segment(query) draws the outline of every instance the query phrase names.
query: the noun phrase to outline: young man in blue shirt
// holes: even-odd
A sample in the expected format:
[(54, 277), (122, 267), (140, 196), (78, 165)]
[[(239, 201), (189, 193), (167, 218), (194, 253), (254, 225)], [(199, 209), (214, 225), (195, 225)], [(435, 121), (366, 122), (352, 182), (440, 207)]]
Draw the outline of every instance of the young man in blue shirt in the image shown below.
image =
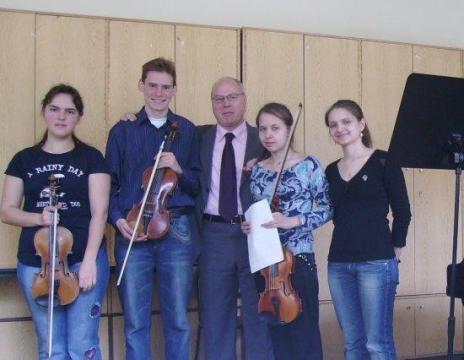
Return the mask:
[(187, 314), (187, 307), (192, 286), (193, 239), (193, 218), (194, 198), (200, 190), (199, 177), (198, 140), (195, 127), (189, 120), (172, 112), (169, 106), (176, 93), (176, 75), (174, 63), (163, 58), (156, 58), (143, 65), (142, 74), (138, 87), (144, 97), (144, 105), (138, 113), (136, 121), (120, 121), (111, 129), (107, 143), (106, 156), (111, 172), (112, 180), (109, 213), (109, 219), (116, 231), (115, 257), (118, 271), (120, 271), (133, 231), (126, 218), (132, 207), (140, 202), (143, 196), (142, 177), (144, 170), (152, 166), (161, 144), (165, 137), (173, 128), (177, 128), (177, 134), (169, 150), (162, 153), (158, 168), (171, 168), (178, 176), (178, 186), (167, 202), (167, 207), (171, 214), (170, 228), (167, 234), (159, 239), (150, 239), (147, 234), (138, 235), (131, 249), (121, 283), (118, 289), (124, 313), (126, 344), (126, 359), (151, 359), (151, 316), (154, 276), (156, 271), (158, 278), (158, 290), (164, 333), (166, 359), (178, 359), (187, 360), (189, 356), (190, 325)]

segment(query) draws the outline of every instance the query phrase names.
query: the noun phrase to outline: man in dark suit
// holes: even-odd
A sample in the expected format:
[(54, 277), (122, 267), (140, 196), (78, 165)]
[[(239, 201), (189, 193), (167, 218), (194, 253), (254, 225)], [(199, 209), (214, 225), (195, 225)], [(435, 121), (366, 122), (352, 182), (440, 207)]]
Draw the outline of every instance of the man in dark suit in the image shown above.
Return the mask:
[(258, 317), (258, 296), (249, 266), (246, 236), (242, 232), (240, 226), (244, 213), (251, 203), (249, 180), (250, 171), (244, 167), (249, 160), (257, 157), (262, 150), (259, 140), (257, 129), (247, 124), (244, 118), (247, 103), (243, 85), (237, 79), (226, 77), (220, 79), (213, 85), (211, 96), (213, 111), (217, 121), (217, 125), (201, 128), (200, 153), (202, 173), (201, 178), (201, 215), (202, 246), (200, 258), (200, 296), (202, 324), (204, 328), (205, 354), (207, 360), (235, 360), (236, 329), (237, 325), (237, 299), (240, 292), (241, 304), (241, 315), (244, 333), (245, 359), (273, 359), (272, 348), (266, 324)]

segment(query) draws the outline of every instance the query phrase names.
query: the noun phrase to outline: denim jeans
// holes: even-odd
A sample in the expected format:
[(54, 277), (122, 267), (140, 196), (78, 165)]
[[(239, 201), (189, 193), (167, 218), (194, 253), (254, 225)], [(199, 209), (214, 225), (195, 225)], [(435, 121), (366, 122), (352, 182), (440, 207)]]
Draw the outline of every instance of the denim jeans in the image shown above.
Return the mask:
[[(68, 305), (54, 307), (53, 329), (52, 359), (93, 359), (97, 360), (102, 358), (98, 334), (102, 303), (109, 280), (109, 266), (105, 248), (103, 245), (97, 254), (97, 279), (96, 286), (88, 292), (81, 291), (75, 301)], [(47, 340), (48, 326), (48, 312), (46, 307), (37, 304), (32, 297), (32, 285), (35, 275), (40, 269), (36, 267), (28, 266), (18, 262), (17, 267), (17, 276), (33, 320), (38, 342), (39, 359), (48, 359), (48, 344)], [(75, 272), (79, 271), (80, 262), (70, 266), (70, 271)]]
[(302, 311), (298, 317), (293, 321), (285, 325), (270, 325), (269, 328), (276, 360), (322, 360), (323, 356), (321, 338), (319, 324), (319, 310), (317, 269), (314, 257), (314, 254), (305, 254), (303, 258), (299, 257), (295, 257), (295, 268), (292, 277), (292, 283), (295, 289), (298, 293), (302, 302)]
[(388, 259), (352, 263), (328, 262), (328, 277), (330, 290), (338, 320), (343, 332), (345, 341), (344, 350), (346, 360), (359, 360), (366, 359), (377, 360), (396, 359), (393, 331), (393, 309), (396, 290), (399, 280), (397, 259)]
[[(169, 233), (162, 239), (134, 243), (131, 250), (122, 279), (121, 284), (118, 288), (124, 314), (124, 327), (126, 342), (126, 360), (144, 360), (151, 359), (151, 318), (153, 289), (155, 270), (158, 276), (160, 309), (163, 323), (165, 346), (165, 358), (171, 360), (180, 359), (185, 360), (189, 359), (189, 340), (191, 328), (187, 312), (187, 308), (191, 292), (193, 278), (192, 255), (192, 244), (190, 224), (187, 214), (171, 220), (171, 227)], [(129, 242), (119, 234), (116, 238), (115, 257), (119, 274)]]

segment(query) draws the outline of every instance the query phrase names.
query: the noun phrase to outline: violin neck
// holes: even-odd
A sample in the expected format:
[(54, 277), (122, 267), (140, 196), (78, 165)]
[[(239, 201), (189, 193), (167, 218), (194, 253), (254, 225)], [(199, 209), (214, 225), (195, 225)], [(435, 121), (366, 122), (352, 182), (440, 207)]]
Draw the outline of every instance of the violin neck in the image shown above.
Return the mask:
[(269, 266), (269, 271), (270, 277), (277, 277), (279, 276), (279, 272), (278, 263), (277, 263)]
[[(166, 170), (164, 167), (159, 169), (155, 169), (155, 173), (153, 181), (151, 186), (149, 190), (148, 200), (153, 204), (159, 192), (163, 177)], [(177, 129), (172, 129), (166, 136), (164, 145), (163, 152), (171, 152), (172, 144), (174, 140), (176, 135)]]

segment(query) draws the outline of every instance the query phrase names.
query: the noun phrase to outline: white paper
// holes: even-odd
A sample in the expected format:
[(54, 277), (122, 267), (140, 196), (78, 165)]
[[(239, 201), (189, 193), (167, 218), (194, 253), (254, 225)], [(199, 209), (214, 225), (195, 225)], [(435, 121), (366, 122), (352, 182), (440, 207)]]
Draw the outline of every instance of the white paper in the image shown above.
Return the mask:
[(281, 244), (277, 229), (267, 229), (261, 226), (262, 224), (273, 220), (271, 209), (267, 201), (264, 199), (251, 205), (245, 213), (245, 219), (251, 223), (251, 232), (247, 235), (250, 270), (253, 273), (263, 268), (279, 262), (283, 260), (283, 253)]

